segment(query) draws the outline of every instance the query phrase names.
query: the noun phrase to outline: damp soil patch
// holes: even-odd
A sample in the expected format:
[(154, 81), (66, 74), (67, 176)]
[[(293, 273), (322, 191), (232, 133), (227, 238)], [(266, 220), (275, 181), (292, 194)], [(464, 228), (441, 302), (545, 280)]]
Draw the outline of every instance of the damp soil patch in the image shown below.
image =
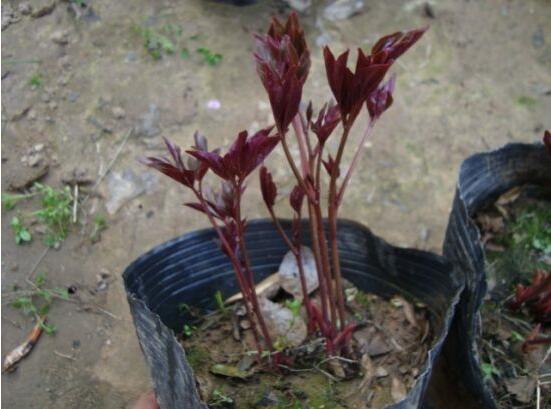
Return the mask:
[(481, 309), (482, 333), (478, 343), (484, 380), (490, 387), (500, 409), (550, 407), (542, 403), (551, 395), (551, 358), (550, 328), (551, 318), (551, 204), (549, 192), (539, 188), (524, 187), (513, 189), (504, 194), (493, 205), (476, 214), (475, 220), (479, 228), (486, 254), (488, 291)]
[[(425, 305), (397, 297), (386, 299), (362, 292), (348, 283), (346, 291), (348, 317), (359, 325), (353, 333), (348, 353), (339, 357), (328, 357), (324, 345), (324, 339), (311, 332), (300, 346), (287, 347), (285, 337), (279, 337), (274, 344), (284, 355), (284, 363), (275, 368), (267, 364), (269, 357), (263, 356), (260, 364), (243, 304), (224, 306), (220, 303), (217, 311), (196, 318), (194, 322), (186, 325), (178, 338), (186, 351), (187, 359), (193, 369), (201, 398), (212, 408), (288, 408), (292, 409), (323, 408), (382, 408), (404, 399), (414, 384), (423, 367), (434, 338), (430, 323), (430, 314)], [(289, 300), (279, 292), (272, 302), (289, 306)], [(304, 307), (296, 308), (297, 320), (305, 317)]]

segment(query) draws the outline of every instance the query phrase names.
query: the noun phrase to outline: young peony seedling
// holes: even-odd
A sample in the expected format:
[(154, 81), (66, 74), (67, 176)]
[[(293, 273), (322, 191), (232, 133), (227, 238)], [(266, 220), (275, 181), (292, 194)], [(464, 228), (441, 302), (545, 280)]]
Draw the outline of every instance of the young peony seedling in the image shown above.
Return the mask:
[[(185, 152), (189, 156), (184, 164), (181, 148), (165, 139), (169, 157), (147, 157), (143, 161), (191, 190), (197, 200), (186, 205), (205, 214), (218, 236), (221, 249), (230, 259), (240, 288), (260, 356), (269, 356), (276, 364), (281, 357), (269, 335), (256, 295), (253, 268), (249, 260), (245, 239), (246, 221), (241, 212), (241, 205), (248, 178), (280, 142), (296, 181), (289, 202), (294, 214), (291, 235), (286, 234), (275, 213), (274, 206), (278, 192), (271, 173), (262, 165), (260, 172), (261, 194), (275, 225), (297, 260), (309, 331), (324, 336), (328, 354), (345, 353), (356, 324), (346, 317), (337, 236), (338, 213), (348, 183), (361, 155), (362, 149), (376, 122), (392, 104), (395, 85), (395, 75), (384, 83), (384, 78), (395, 61), (421, 38), (427, 28), (390, 34), (379, 39), (368, 54), (359, 48), (354, 71), (348, 67), (349, 50), (336, 57), (327, 46), (323, 51), (327, 80), (335, 100), (324, 104), (315, 117), (312, 101), (301, 111), (302, 93), (311, 65), (310, 52), (296, 13), (292, 13), (284, 24), (274, 17), (266, 34), (256, 34), (255, 62), (258, 74), (268, 95), (275, 124), (250, 135), (245, 131), (240, 132), (225, 154), (219, 149), (209, 151), (205, 138), (196, 132), (194, 148)], [(301, 220), (304, 214), (308, 215), (312, 250), (317, 268), (319, 284), (319, 304), (312, 300), (307, 290), (301, 260)], [(341, 163), (351, 130), (365, 105), (369, 118), (359, 142), (355, 144), (353, 158), (347, 169), (341, 170)], [(203, 182), (209, 170), (220, 182), (220, 188), (214, 191)], [(327, 142), (331, 137), (336, 138), (337, 152), (330, 154)], [(299, 158), (295, 161), (290, 148), (291, 139), (298, 145)], [(328, 186), (323, 186), (322, 167), (328, 175)], [(324, 187), (329, 201), (323, 203)], [(336, 128), (342, 130), (340, 136), (334, 136)], [(327, 217), (327, 235), (323, 217)]]

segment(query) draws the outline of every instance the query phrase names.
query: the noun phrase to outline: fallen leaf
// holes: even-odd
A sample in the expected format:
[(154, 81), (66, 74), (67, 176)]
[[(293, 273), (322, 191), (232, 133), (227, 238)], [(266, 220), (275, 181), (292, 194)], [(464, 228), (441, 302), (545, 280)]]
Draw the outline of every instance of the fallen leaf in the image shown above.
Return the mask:
[(376, 370), (373, 362), (368, 354), (363, 354), (361, 360), (361, 366), (364, 373), (364, 376), (360, 384), (360, 389), (362, 393), (366, 393), (369, 389), (373, 380), (376, 375)]
[(505, 205), (510, 204), (515, 201), (517, 200), (521, 193), (523, 188), (522, 186), (516, 186), (502, 194), (497, 200), (495, 203), (499, 205)]
[(399, 402), (405, 398), (407, 393), (406, 388), (404, 384), (401, 380), (396, 377), (392, 377), (391, 388), (391, 395), (395, 403)]
[(522, 403), (530, 403), (534, 395), (536, 386), (536, 382), (533, 378), (525, 377), (520, 377), (516, 378), (510, 378), (505, 380), (505, 385), (509, 393), (515, 395), (516, 399)]
[(234, 366), (222, 364), (215, 364), (210, 367), (210, 372), (216, 375), (219, 375), (227, 377), (234, 378), (244, 379), (248, 378), (251, 374), (250, 372), (244, 371)]
[(380, 333), (376, 333), (368, 342), (367, 347), (367, 353), (372, 357), (374, 357), (386, 354), (392, 351), (392, 347), (384, 338)]

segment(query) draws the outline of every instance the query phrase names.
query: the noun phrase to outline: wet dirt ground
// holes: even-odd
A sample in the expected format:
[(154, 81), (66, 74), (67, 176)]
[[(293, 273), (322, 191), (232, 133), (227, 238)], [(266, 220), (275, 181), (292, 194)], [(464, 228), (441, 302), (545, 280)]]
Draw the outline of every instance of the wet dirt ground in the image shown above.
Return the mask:
[[(79, 213), (79, 220), (60, 249), (46, 251), (37, 232), (31, 245), (16, 246), (9, 223), (13, 213), (2, 210), (2, 292), (9, 291), (16, 285), (23, 287), (30, 271), (45, 272), (52, 287), (74, 286), (93, 308), (81, 311), (75, 303), (55, 303), (49, 317), (58, 329), (55, 336), (44, 336), (14, 374), (2, 374), (2, 403), (7, 408), (126, 408), (150, 385), (126, 303), (121, 274), (129, 262), (153, 246), (192, 229), (206, 226), (206, 222), (180, 205), (189, 199), (177, 186), (138, 165), (136, 156), (159, 151), (161, 135), (190, 146), (194, 129), (201, 129), (214, 145), (225, 145), (240, 129), (257, 129), (271, 122), (267, 102), (252, 62), (252, 32), (265, 29), (269, 16), (284, 9), (279, 1), (263, 1), (244, 7), (207, 1), (86, 1), (92, 9), (79, 7), (77, 1), (31, 0), (31, 15), (21, 1), (5, 1), (2, 5), (2, 190), (23, 185), (44, 172), (43, 182), (57, 187), (73, 169), (84, 171), (94, 184), (110, 169)], [(540, 138), (545, 127), (551, 127), (551, 34), (547, 23), (551, 17), (551, 5), (547, 0), (433, 1), (429, 14), (424, 1), (398, 0), (388, 2), (367, 0), (361, 13), (338, 23), (321, 19), (323, 4), (317, 2), (302, 19), (312, 48), (313, 67), (305, 93), (318, 106), (331, 96), (324, 79), (320, 45), (329, 42), (335, 51), (358, 46), (369, 47), (378, 36), (401, 29), (431, 24), (427, 35), (393, 69), (398, 75), (395, 103), (379, 124), (350, 187), (341, 215), (363, 222), (392, 243), (439, 251), (452, 200), (459, 162), (469, 154), (515, 141), (531, 142)], [(2, 307), (2, 356), (22, 341), (34, 324), (7, 304)], [(155, 61), (144, 47), (143, 30), (161, 31), (168, 25), (174, 29), (175, 53)], [(290, 191), (292, 179), (279, 150), (268, 160), (283, 193)], [(98, 243), (92, 244), (86, 232), (96, 214), (106, 215), (107, 227)], [(247, 218), (267, 216), (259, 201), (247, 200)], [(196, 49), (200, 47), (222, 55), (222, 61), (211, 67)], [(113, 278), (107, 289), (91, 294), (102, 271)], [(35, 167), (21, 160), (42, 143)], [(135, 132), (125, 141), (129, 129)]]

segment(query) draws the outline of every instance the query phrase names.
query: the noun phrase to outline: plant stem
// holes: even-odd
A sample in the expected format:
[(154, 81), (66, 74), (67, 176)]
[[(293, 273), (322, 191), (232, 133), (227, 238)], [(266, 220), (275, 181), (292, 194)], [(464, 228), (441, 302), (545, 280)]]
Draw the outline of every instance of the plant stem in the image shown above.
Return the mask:
[(314, 206), (309, 200), (308, 203), (308, 208), (311, 234), (312, 250), (314, 254), (320, 289), (320, 293), (322, 314), (322, 319), (324, 320), (324, 324), (327, 323), (328, 318), (327, 311), (327, 292), (325, 278), (323, 272), (321, 257), (320, 253), (318, 233), (317, 225), (314, 214), (315, 213)]
[(281, 143), (288, 162), (290, 165), (293, 173), (300, 187), (304, 192), (311, 200), (316, 200), (313, 196), (313, 192), (310, 191), (312, 190), (307, 188), (290, 152), (286, 139), (285, 134), (279, 131), (281, 136)]
[(338, 213), (337, 190), (337, 180), (338, 174), (337, 170), (340, 166), (340, 164), (351, 126), (344, 122), (344, 129), (335, 160), (335, 168), (330, 177), (329, 195), (328, 204), (329, 237), (332, 253), (333, 271), (336, 287), (336, 293), (340, 323), (340, 329), (343, 329), (345, 324), (345, 314), (344, 299), (342, 287), (342, 281), (340, 265), (340, 260), (337, 241), (337, 221)]
[(371, 120), (363, 134), (357, 149), (355, 153), (352, 161), (348, 169), (342, 184), (339, 190), (337, 197), (337, 205), (340, 205), (345, 190), (349, 182), (351, 175), (354, 170), (356, 166), (361, 153), (364, 149), (365, 144), (375, 124), (375, 120)]
[(320, 205), (314, 207), (314, 216), (316, 221), (317, 233), (321, 256), (322, 268), (324, 278), (326, 282), (327, 302), (329, 309), (333, 329), (337, 328), (335, 304), (335, 300), (331, 276), (332, 275), (328, 249), (328, 244), (323, 224), (323, 218)]
[(273, 345), (265, 322), (259, 306), (258, 299), (254, 286), (254, 277), (246, 249), (243, 223), (240, 215), (242, 183), (239, 183), (235, 186), (237, 199), (236, 207), (237, 239), (239, 243), (239, 247), (245, 264), (245, 269), (248, 273), (249, 283), (251, 291), (251, 298), (253, 305), (253, 309), (257, 317), (264, 337), (270, 351), (273, 352)]
[[(271, 217), (275, 226), (281, 236), (295, 257), (297, 262), (297, 266), (299, 270), (299, 274), (301, 285), (303, 298), (309, 319), (311, 319), (310, 299), (309, 299), (307, 287), (302, 262), (300, 244), (300, 229), (299, 231), (299, 236), (298, 240), (294, 243), (290, 240), (288, 236), (285, 232), (281, 225), (272, 208), (268, 208)], [(300, 215), (298, 215), (298, 220), (300, 223)], [(297, 219), (293, 221), (294, 224)], [(300, 227), (298, 225), (298, 230)]]
[(229, 257), (237, 277), (239, 285), (245, 301), (245, 305), (247, 316), (251, 323), (251, 327), (259, 355), (260, 356), (262, 352), (262, 348), (259, 337), (258, 330), (256, 327), (256, 322), (251, 311), (250, 291), (250, 287), (246, 285), (246, 281), (241, 268), (239, 261), (236, 257), (231, 247), (225, 238), (219, 226), (216, 222), (203, 196), (201, 183), (200, 181), (198, 190), (193, 189), (193, 191), (203, 207), (208, 218), (219, 238)]
[(302, 172), (304, 177), (309, 174), (310, 170), (308, 157), (309, 155), (306, 144), (305, 137), (301, 121), (299, 114), (298, 114), (293, 118), (292, 124), (298, 143), (301, 161)]

